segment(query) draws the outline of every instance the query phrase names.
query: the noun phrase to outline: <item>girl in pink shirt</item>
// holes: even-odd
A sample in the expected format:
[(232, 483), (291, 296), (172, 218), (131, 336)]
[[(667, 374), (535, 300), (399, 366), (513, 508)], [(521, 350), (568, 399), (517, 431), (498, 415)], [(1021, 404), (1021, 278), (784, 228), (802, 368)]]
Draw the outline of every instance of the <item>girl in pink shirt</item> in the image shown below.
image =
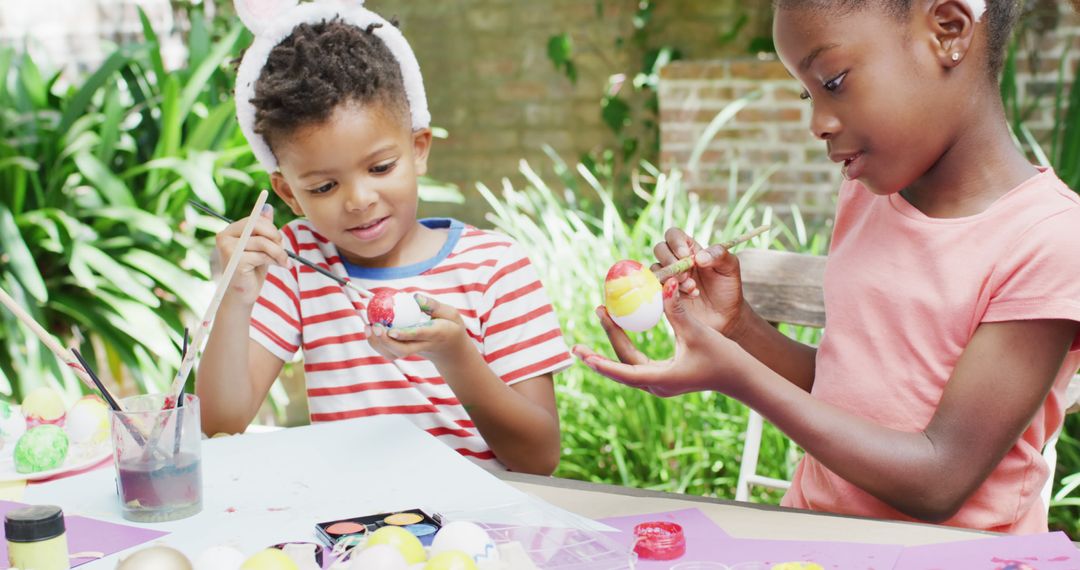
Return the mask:
[(1015, 2), (963, 0), (779, 0), (774, 25), (777, 52), (787, 68), (804, 86), (813, 106), (810, 128), (844, 171), (825, 281), (827, 326), (819, 349), (789, 340), (752, 311), (742, 296), (738, 260), (718, 246), (704, 248), (672, 228), (655, 252), (662, 265), (694, 253), (697, 267), (687, 277), (664, 284), (665, 310), (679, 341), (673, 359), (655, 362), (638, 352), (601, 307), (597, 310), (621, 363), (609, 360), (582, 346), (573, 350), (588, 366), (618, 381), (664, 396), (702, 390), (723, 391), (756, 409), (807, 451), (782, 504), (801, 508), (1018, 533), (1046, 531), (1048, 519), (1039, 492), (1050, 473), (1039, 451), (1062, 423), (1065, 386), (1080, 364), (1080, 200), (1050, 170), (1034, 168), (1012, 142), (997, 85), (1005, 43), (1016, 15)]

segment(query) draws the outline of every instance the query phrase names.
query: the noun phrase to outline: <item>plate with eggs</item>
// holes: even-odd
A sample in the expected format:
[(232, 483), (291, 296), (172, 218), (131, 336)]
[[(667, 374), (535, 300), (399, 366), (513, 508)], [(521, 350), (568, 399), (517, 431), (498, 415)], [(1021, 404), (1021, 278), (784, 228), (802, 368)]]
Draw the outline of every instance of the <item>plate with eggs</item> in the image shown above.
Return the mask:
[(89, 468), (111, 456), (109, 408), (101, 399), (95, 396), (85, 396), (68, 409), (58, 391), (42, 386), (30, 392), (19, 407), (0, 400), (0, 481), (31, 480), (45, 479), (59, 474)]

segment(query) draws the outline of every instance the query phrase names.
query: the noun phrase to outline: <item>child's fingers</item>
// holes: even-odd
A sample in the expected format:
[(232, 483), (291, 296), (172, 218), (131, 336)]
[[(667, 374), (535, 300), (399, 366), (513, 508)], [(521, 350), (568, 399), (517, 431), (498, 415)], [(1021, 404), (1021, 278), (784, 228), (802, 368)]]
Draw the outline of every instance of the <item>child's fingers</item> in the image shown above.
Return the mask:
[(404, 343), (412, 343), (436, 340), (440, 335), (444, 333), (449, 325), (445, 320), (434, 319), (408, 327), (388, 329), (387, 336), (391, 339)]
[(458, 323), (462, 322), (460, 315), (454, 307), (440, 302), (433, 298), (422, 294), (416, 293), (413, 297), (422, 311), (435, 319), (441, 319)]
[(248, 241), (245, 250), (251, 252), (260, 252), (265, 254), (277, 264), (283, 267), (288, 267), (288, 258), (284, 248), (280, 244), (262, 236), (253, 237)]
[(689, 306), (684, 302), (685, 296), (678, 291), (677, 282), (673, 279), (669, 279), (663, 286), (663, 297), (664, 311), (675, 333), (676, 337), (690, 341), (694, 340), (708, 333), (702, 323), (692, 314)]
[(272, 220), (273, 219), (261, 218), (256, 221), (252, 234), (253, 235), (265, 237), (280, 245), (283, 241), (283, 234), (274, 224)]
[(661, 371), (651, 362), (640, 365), (628, 364), (611, 360), (596, 353), (589, 348), (582, 345), (575, 345), (572, 349), (572, 353), (590, 368), (602, 375), (626, 385), (651, 392), (651, 387), (656, 383)]
[(653, 268), (659, 268), (677, 261), (677, 257), (667, 242), (661, 242), (654, 245), (653, 250), (654, 255), (658, 262)]
[(274, 259), (265, 253), (261, 252), (244, 251), (240, 253), (241, 257), (236, 270), (237, 274), (247, 274), (265, 267), (277, 263)]
[[(249, 238), (244, 251), (240, 252), (241, 256), (238, 269), (243, 272), (247, 272), (254, 268), (273, 264), (284, 265), (287, 261), (284, 251), (280, 246), (263, 237), (262, 236)], [(235, 248), (239, 240), (226, 240), (221, 247), (222, 253), (221, 259), (227, 263), (237, 253)]]
[(695, 255), (695, 265), (702, 269), (711, 269), (717, 273), (726, 276), (736, 276), (739, 272), (738, 258), (721, 245), (712, 245), (707, 248), (697, 252)]
[(616, 324), (611, 318), (607, 311), (606, 307), (600, 305), (595, 311), (601, 322), (603, 328), (608, 337), (613, 350), (620, 361), (629, 364), (642, 364), (650, 360), (636, 348), (623, 329)]
[(378, 353), (386, 359), (391, 361), (401, 359), (408, 355), (408, 351), (404, 345), (387, 336), (388, 329), (380, 324), (365, 326), (365, 333), (371, 347)]
[(702, 249), (700, 245), (680, 228), (669, 228), (665, 233), (665, 241), (668, 248), (675, 258), (668, 262), (660, 261), (663, 263), (668, 264), (691, 255), (696, 252)]
[[(654, 246), (654, 253), (659, 263), (651, 268), (654, 272), (663, 267), (674, 263), (701, 249), (700, 245), (679, 228), (669, 228), (665, 233), (665, 241)], [(675, 277), (682, 283), (689, 279), (689, 272), (684, 272)], [(693, 289), (684, 287), (683, 292), (690, 294)]]
[[(261, 215), (255, 222), (252, 228), (252, 236), (261, 236), (279, 244), (284, 240), (282, 234), (274, 224), (272, 220)], [(220, 231), (217, 236), (219, 244), (222, 240), (237, 239), (241, 236), (243, 229), (246, 225), (249, 218), (243, 218), (233, 222)]]

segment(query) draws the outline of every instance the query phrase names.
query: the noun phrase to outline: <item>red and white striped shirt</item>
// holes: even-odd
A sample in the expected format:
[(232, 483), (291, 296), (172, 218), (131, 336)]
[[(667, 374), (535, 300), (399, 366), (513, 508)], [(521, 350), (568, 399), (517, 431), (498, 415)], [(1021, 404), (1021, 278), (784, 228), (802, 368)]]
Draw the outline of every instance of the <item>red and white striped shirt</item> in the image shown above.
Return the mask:
[[(365, 306), (359, 296), (306, 266), (291, 261), (289, 269), (271, 266), (252, 316), (250, 336), (283, 361), (290, 361), (302, 349), (311, 422), (320, 422), (384, 414), (400, 414), (467, 457), (489, 467), (502, 468), (457, 398), (430, 361), (418, 356), (389, 362), (370, 347), (363, 332), (364, 324), (357, 312)], [(447, 241), (435, 257), (413, 265), (388, 268), (359, 267), (341, 259), (335, 246), (316, 232), (307, 220), (299, 219), (283, 227), (286, 248), (368, 289), (387, 287), (404, 292), (419, 292), (457, 309), (475, 346), (484, 356), (492, 371), (508, 385), (569, 367), (572, 361), (551, 305), (532, 264), (520, 246), (503, 235), (478, 229), (453, 219), (421, 219), (428, 228), (447, 230)]]

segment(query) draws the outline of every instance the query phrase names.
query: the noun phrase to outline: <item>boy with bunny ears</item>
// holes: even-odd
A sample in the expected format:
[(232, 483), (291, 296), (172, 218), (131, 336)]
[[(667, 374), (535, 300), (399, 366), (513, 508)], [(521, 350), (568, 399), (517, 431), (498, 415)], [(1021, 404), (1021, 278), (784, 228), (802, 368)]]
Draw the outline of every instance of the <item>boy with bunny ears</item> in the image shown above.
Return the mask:
[[(241, 254), (240, 267), (220, 308), (196, 377), (205, 432), (240, 431), (250, 422), (285, 363), (302, 350), (312, 422), (388, 414), (400, 414), (467, 457), (490, 467), (550, 475), (559, 461), (559, 430), (552, 375), (572, 363), (553, 310), (533, 267), (522, 249), (507, 237), (448, 219), (417, 219), (417, 177), (425, 173), (432, 136), (420, 68), (406, 40), (396, 27), (355, 1), (236, 0), (237, 12), (256, 37), (240, 64), (236, 90), (238, 120), (256, 156), (271, 175), (273, 190), (300, 218), (277, 230), (267, 210), (243, 251), (233, 251), (245, 220), (236, 221), (218, 234), (217, 247), (222, 259)], [(424, 326), (400, 329), (364, 323), (365, 299), (305, 266), (288, 263), (288, 249), (365, 288), (412, 293), (432, 320)]]

